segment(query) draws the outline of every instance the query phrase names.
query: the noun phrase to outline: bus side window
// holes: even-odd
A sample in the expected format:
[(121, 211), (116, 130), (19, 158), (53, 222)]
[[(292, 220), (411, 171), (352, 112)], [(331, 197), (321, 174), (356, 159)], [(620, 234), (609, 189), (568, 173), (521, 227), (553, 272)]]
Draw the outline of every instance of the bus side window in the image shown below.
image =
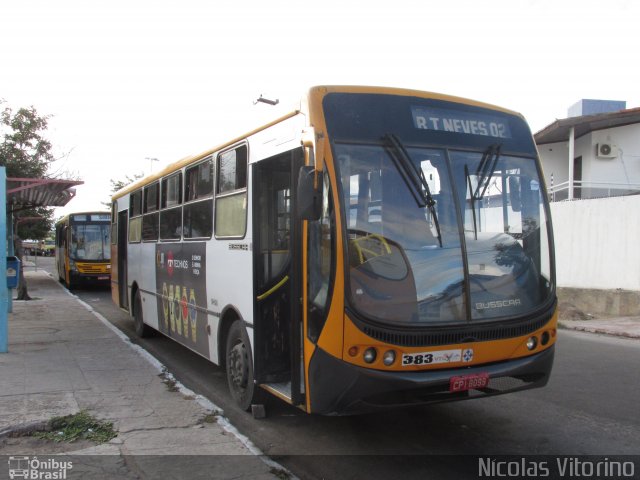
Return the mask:
[(210, 157), (203, 162), (195, 166), (188, 168), (185, 173), (185, 202), (183, 214), (183, 234), (184, 238), (210, 238), (212, 233), (213, 225), (213, 203), (212, 199), (213, 187), (213, 163)]
[(247, 210), (247, 169), (248, 153), (246, 144), (232, 150), (224, 152), (217, 156), (217, 177), (215, 223), (215, 231), (216, 237), (232, 237), (239, 238), (244, 237), (246, 232)]
[(185, 202), (187, 202), (206, 197), (211, 196), (213, 191), (213, 166), (212, 159), (210, 157), (202, 163), (186, 170), (185, 195)]
[(110, 234), (111, 244), (114, 245), (117, 243), (117, 216), (118, 218), (117, 209), (117, 202), (113, 202), (112, 204), (111, 219), (111, 232)]
[(160, 237), (161, 240), (180, 240), (182, 233), (182, 173), (180, 172), (162, 180), (161, 187)]
[(129, 226), (129, 243), (138, 243), (141, 241), (142, 227), (142, 189), (132, 193), (130, 197), (130, 206), (129, 213), (130, 211)]
[(156, 182), (144, 188), (144, 198), (143, 211), (144, 215), (142, 225), (142, 240), (147, 241), (157, 241), (159, 234), (159, 228), (158, 224), (159, 220), (159, 215), (158, 211), (159, 203), (159, 183)]

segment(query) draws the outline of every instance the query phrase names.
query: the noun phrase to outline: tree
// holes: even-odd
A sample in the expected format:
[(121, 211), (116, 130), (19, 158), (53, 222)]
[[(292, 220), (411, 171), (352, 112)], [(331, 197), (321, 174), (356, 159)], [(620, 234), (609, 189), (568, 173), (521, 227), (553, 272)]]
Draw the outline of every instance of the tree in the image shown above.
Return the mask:
[(20, 108), (15, 114), (10, 107), (5, 107), (0, 116), (3, 133), (3, 138), (0, 147), (0, 165), (6, 167), (7, 177), (32, 178), (40, 178), (45, 176), (51, 163), (56, 160), (51, 151), (52, 144), (41, 135), (47, 129), (49, 116), (40, 116), (33, 106), (28, 108)]
[[(111, 189), (111, 194), (113, 194), (129, 185), (133, 183), (144, 176), (144, 173), (141, 172), (132, 176), (126, 175), (123, 180), (118, 180), (110, 179)], [(106, 202), (100, 202), (106, 207), (110, 209), (111, 207), (111, 201)]]
[[(1, 135), (0, 150), (0, 166), (6, 167), (6, 175), (10, 178), (44, 178), (56, 159), (51, 151), (52, 145), (43, 135), (47, 128), (49, 116), (40, 116), (33, 106), (26, 108), (21, 108), (14, 112), (11, 108), (5, 105), (0, 114), (0, 131)], [(14, 222), (13, 228), (17, 238), (44, 239), (51, 230), (53, 225), (53, 210), (37, 205), (11, 205)], [(18, 299), (29, 300), (27, 286), (21, 270), (21, 280), (18, 292)], [(25, 221), (28, 217), (32, 219), (36, 217), (42, 217), (41, 221)], [(21, 249), (17, 248), (16, 254), (21, 254)], [(0, 105), (6, 103), (0, 99)]]
[[(0, 127), (2, 134), (2, 140), (0, 144), (0, 166), (6, 166), (6, 177), (23, 178), (45, 178), (51, 166), (56, 159), (52, 152), (52, 143), (42, 135), (48, 127), (49, 116), (40, 116), (33, 106), (19, 109), (15, 112), (6, 105), (0, 114)], [(32, 205), (17, 205), (12, 208), (17, 228), (16, 232), (19, 237), (39, 240), (45, 238), (51, 230), (53, 225), (53, 209)], [(39, 217), (43, 220), (36, 222), (21, 222), (20, 218)], [(0, 100), (0, 104), (6, 103)]]
[(24, 239), (42, 240), (47, 238), (51, 233), (53, 229), (54, 219), (54, 213), (52, 209), (43, 207), (36, 207), (34, 208), (25, 208), (14, 212), (15, 217), (16, 229), (17, 235)]

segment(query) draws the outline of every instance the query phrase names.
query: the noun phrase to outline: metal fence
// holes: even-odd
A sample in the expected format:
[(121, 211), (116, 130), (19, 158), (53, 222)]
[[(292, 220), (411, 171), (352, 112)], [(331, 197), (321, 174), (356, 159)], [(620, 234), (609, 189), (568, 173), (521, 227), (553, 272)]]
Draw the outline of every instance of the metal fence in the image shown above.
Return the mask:
[(549, 186), (548, 191), (551, 202), (588, 199), (605, 198), (640, 194), (640, 184), (603, 182), (583, 181), (573, 181), (573, 197), (570, 199), (570, 182), (568, 181)]

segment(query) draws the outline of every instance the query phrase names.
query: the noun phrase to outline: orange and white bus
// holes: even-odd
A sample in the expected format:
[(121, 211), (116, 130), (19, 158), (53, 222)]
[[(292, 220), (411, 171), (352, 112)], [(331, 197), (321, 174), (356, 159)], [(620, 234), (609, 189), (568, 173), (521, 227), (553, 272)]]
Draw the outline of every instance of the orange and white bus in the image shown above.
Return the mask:
[(59, 278), (69, 289), (81, 285), (96, 284), (109, 285), (111, 268), (110, 255), (110, 233), (111, 217), (109, 212), (83, 212), (66, 215), (55, 223), (55, 259)]
[(343, 414), (501, 394), (546, 385), (552, 368), (557, 321), (552, 231), (543, 175), (531, 132), (522, 116), (506, 109), (446, 95), (390, 88), (322, 86), (311, 88), (295, 111), (205, 152), (184, 159), (114, 194), (112, 209), (112, 293), (114, 302), (132, 315), (139, 336), (157, 330), (226, 369), (232, 397), (247, 410), (265, 390), (310, 413)]

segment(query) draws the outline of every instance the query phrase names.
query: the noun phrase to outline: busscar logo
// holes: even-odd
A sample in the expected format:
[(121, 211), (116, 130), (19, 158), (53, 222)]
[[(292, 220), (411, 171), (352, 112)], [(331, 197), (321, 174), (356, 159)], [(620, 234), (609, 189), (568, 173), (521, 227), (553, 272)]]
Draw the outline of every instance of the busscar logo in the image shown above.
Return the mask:
[(10, 456), (8, 460), (9, 476), (10, 479), (16, 479), (21, 478), (39, 480), (63, 480), (67, 478), (67, 471), (73, 469), (73, 462), (69, 461), (62, 461), (55, 458), (39, 459), (36, 457), (31, 458), (27, 456)]
[(521, 301), (518, 297), (513, 299), (499, 300), (495, 301), (485, 302), (477, 302), (474, 307), (478, 310), (494, 309), (499, 308), (512, 307), (521, 306)]

